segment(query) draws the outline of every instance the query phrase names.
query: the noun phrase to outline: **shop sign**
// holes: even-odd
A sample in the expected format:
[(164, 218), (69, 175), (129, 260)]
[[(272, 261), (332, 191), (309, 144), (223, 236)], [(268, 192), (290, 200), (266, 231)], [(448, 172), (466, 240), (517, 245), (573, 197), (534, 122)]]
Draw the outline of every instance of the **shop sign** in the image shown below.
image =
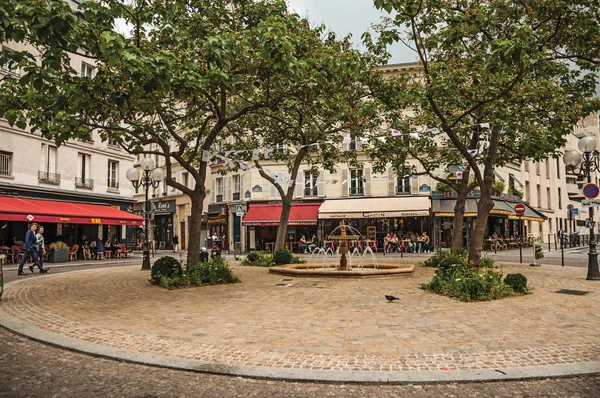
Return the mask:
[(362, 212), (363, 218), (382, 218), (386, 217), (386, 214), (382, 212)]
[(164, 201), (154, 202), (155, 208), (155, 213), (174, 213), (175, 211), (175, 200), (171, 200), (167, 201)]
[(258, 185), (254, 185), (256, 186), (252, 187), (252, 192), (262, 192), (262, 186)]
[(101, 219), (99, 218), (91, 218), (91, 224), (101, 224)]
[(420, 186), (419, 189), (420, 192), (430, 192), (431, 188), (429, 185), (425, 184), (424, 184)]
[(207, 221), (207, 224), (226, 224), (226, 220), (225, 216), (224, 216), (218, 215), (220, 216), (210, 216)]

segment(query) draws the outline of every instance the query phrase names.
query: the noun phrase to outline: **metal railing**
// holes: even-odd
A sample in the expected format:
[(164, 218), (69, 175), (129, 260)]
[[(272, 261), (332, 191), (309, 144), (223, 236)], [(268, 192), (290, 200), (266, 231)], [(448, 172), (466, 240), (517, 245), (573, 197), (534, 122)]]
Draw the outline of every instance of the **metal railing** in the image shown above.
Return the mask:
[(94, 180), (93, 179), (81, 178), (76, 177), (75, 182), (76, 187), (79, 188), (93, 189), (94, 184)]
[(107, 184), (108, 188), (119, 189), (119, 182), (115, 180), (109, 179)]
[(402, 195), (411, 194), (411, 187), (406, 185), (402, 186), (397, 186), (396, 189), (396, 195)]
[(41, 182), (58, 185), (59, 183), (60, 185), (60, 174), (51, 173), (43, 171), (39, 171), (38, 174), (38, 181)]
[(364, 196), (364, 187), (351, 187), (350, 190), (350, 196)]

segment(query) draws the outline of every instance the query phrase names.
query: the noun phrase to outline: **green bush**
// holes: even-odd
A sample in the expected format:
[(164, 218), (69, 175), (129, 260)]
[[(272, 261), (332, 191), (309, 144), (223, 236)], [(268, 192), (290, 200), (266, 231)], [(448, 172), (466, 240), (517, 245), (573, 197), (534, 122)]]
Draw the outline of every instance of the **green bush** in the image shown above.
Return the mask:
[(495, 263), (495, 261), (490, 257), (486, 254), (483, 254), (480, 258), (479, 266), (482, 267), (493, 267)]
[(433, 267), (437, 267), (441, 261), (449, 255), (452, 253), (448, 250), (437, 250), (434, 254), (426, 260), (424, 261), (423, 265), (426, 266)]
[[(250, 253), (246, 258), (241, 261), (241, 264), (247, 266), (270, 267), (274, 265), (273, 258), (272, 254), (266, 254)], [(252, 257), (251, 254), (255, 254)]]
[(275, 251), (273, 255), (273, 260), (276, 265), (280, 265), (289, 264), (293, 262), (293, 257), (292, 253), (288, 250), (284, 249), (280, 249), (280, 250)]
[(540, 259), (544, 258), (543, 245), (541, 239), (537, 239), (534, 243), (534, 247), (535, 259)]
[(162, 277), (170, 278), (174, 278), (182, 276), (182, 267), (180, 263), (175, 258), (168, 256), (164, 256), (159, 259), (152, 265), (151, 272), (151, 280), (156, 284), (160, 283)]
[(519, 273), (514, 274), (507, 274), (504, 280), (504, 283), (512, 288), (515, 292), (524, 293), (528, 292), (527, 282), (527, 278), (523, 275)]
[(214, 284), (236, 283), (240, 280), (232, 273), (230, 269), (221, 257), (213, 257), (207, 262), (200, 262), (194, 265), (188, 265), (186, 268), (186, 282), (191, 285)]
[(259, 259), (259, 255), (255, 252), (250, 252), (246, 257), (247, 260), (251, 263), (257, 261)]

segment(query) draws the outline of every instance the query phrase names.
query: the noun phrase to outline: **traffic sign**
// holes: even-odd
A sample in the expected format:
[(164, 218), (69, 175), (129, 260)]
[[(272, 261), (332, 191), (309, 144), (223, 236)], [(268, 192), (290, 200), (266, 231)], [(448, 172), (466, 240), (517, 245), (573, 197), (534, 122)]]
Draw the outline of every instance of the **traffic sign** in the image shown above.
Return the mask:
[(243, 206), (241, 205), (236, 205), (236, 216), (243, 216)]
[(583, 194), (586, 198), (590, 199), (594, 199), (595, 198), (600, 194), (600, 190), (597, 185), (592, 183), (589, 183), (583, 186)]
[(514, 210), (517, 215), (521, 216), (525, 213), (526, 209), (525, 205), (520, 203), (514, 206)]

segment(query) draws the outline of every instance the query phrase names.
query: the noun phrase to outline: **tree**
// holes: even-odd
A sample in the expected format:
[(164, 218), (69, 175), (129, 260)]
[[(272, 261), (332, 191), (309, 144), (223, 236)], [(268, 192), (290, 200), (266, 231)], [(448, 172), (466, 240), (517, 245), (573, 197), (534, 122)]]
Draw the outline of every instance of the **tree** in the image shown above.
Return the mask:
[[(399, 1), (375, 0), (376, 7), (396, 14), (385, 22), (378, 43), (368, 42), (371, 49), (381, 51), (391, 42), (405, 40), (411, 43), (420, 63), (421, 71), (418, 77), (404, 76), (384, 81), (378, 96), (390, 109), (404, 109), (405, 113), (389, 112), (389, 123), (404, 125), (404, 132), (419, 131), (419, 138), (405, 133), (411, 152), (420, 161), (437, 155), (438, 166), (455, 165), (453, 157), (457, 153), (481, 189), (475, 228), (470, 250), (470, 260), (478, 264), (489, 214), (494, 205), (491, 198), (495, 167), (528, 159), (539, 160), (559, 155), (558, 151), (578, 119), (598, 109), (598, 98), (593, 98), (600, 64), (600, 18), (597, 0), (524, 2), (500, 0), (482, 1), (403, 0)], [(476, 152), (471, 152), (474, 129), (483, 124), (491, 128), (476, 132), (476, 139), (485, 141)], [(444, 133), (449, 151), (440, 151), (436, 132)], [(469, 191), (460, 189), (460, 196)]]
[[(18, 79), (4, 79), (0, 89), (0, 116), (21, 128), (36, 131), (60, 144), (69, 139), (87, 137), (92, 130), (98, 131), (102, 138), (114, 140), (131, 154), (157, 155), (165, 159), (167, 184), (188, 195), (192, 202), (188, 263), (196, 263), (199, 259), (202, 208), (207, 192), (205, 182), (210, 160), (204, 154), (217, 152), (217, 145), (228, 138), (227, 126), (279, 101), (272, 84), (293, 71), (301, 60), (296, 58), (299, 28), (305, 29), (300, 17), (287, 11), (285, 2), (278, 0), (143, 0), (135, 1), (115, 0), (82, 2), (76, 12), (64, 1), (33, 0), (26, 2), (4, 2), (0, 7), (0, 40), (28, 43), (39, 51), (39, 58), (28, 52), (0, 54), (0, 63), (15, 62), (25, 73)], [(96, 68), (92, 76), (79, 76), (71, 66), (73, 55), (82, 57)], [(171, 165), (176, 162), (188, 172), (195, 184), (188, 188), (175, 180), (171, 173)], [(115, 28), (117, 18), (128, 25), (131, 34), (118, 33)]]
[[(295, 56), (304, 61), (297, 64), (294, 72), (274, 83), (280, 99), (279, 103), (256, 112), (236, 125), (239, 131), (252, 131), (253, 134), (239, 140), (230, 150), (241, 150), (243, 160), (252, 161), (250, 154), (260, 148), (275, 148), (270, 157), (262, 156), (253, 160), (261, 176), (274, 185), (282, 200), (282, 208), (275, 246), (275, 250), (285, 248), (288, 222), (293, 200), (297, 191), (303, 192), (304, 187), (298, 184), (301, 165), (310, 170), (314, 177), (325, 171), (334, 172), (339, 163), (358, 165), (355, 150), (341, 149), (344, 136), (358, 140), (376, 126), (377, 114), (369, 97), (368, 84), (373, 66), (370, 58), (353, 49), (349, 37), (339, 41), (333, 33), (326, 34), (324, 25), (311, 30), (307, 21), (303, 31), (303, 42), (297, 49)], [(290, 177), (282, 182), (261, 165), (271, 161), (286, 165)]]

